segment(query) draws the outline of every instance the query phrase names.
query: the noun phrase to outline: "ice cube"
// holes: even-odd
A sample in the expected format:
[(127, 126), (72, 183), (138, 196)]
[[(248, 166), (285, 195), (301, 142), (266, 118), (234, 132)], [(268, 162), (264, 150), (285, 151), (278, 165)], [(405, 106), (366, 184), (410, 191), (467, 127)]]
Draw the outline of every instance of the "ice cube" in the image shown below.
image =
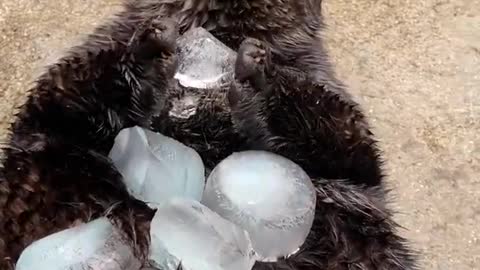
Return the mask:
[(23, 251), (16, 265), (16, 270), (48, 269), (51, 270), (81, 270), (85, 269), (98, 270), (108, 270), (139, 269), (141, 265), (139, 260), (135, 258), (131, 247), (120, 232), (109, 222), (107, 218), (100, 218), (95, 220), (48, 236), (33, 243)]
[(173, 119), (187, 119), (196, 114), (199, 104), (203, 102), (205, 96), (215, 95), (221, 93), (225, 93), (228, 87), (234, 79), (234, 66), (236, 58), (236, 52), (232, 50), (217, 39), (204, 28), (194, 28), (185, 32), (177, 41), (177, 53), (179, 65), (174, 76), (177, 83), (173, 85), (173, 90), (176, 94), (172, 96), (169, 100), (171, 107), (167, 115)]
[(232, 50), (217, 39), (204, 28), (193, 28), (182, 35), (177, 41), (178, 55), (178, 61), (179, 65), (175, 77), (182, 86), (202, 89), (213, 88), (218, 88), (221, 84), (233, 80), (234, 63), (236, 58), (236, 52)]
[(208, 178), (203, 196), (202, 203), (226, 219), (231, 221), (249, 232), (253, 247), (258, 256), (260, 261), (275, 261), (280, 257), (286, 257), (297, 251), (304, 242), (311, 229), (315, 212), (316, 198), (315, 189), (309, 177), (303, 169), (293, 162), (281, 156), (272, 153), (261, 151), (247, 151), (232, 154), (215, 167)]
[(179, 196), (200, 200), (202, 195), (205, 183), (205, 174), (203, 162), (197, 152), (191, 148), (173, 139), (158, 133), (137, 126), (135, 127), (123, 129), (117, 136), (113, 147), (109, 155), (113, 163), (122, 175), (128, 191), (135, 197), (140, 200), (144, 201), (154, 208), (163, 202), (171, 198)]
[(180, 262), (183, 268), (189, 270), (250, 270), (253, 266), (255, 260), (247, 232), (221, 217), (197, 201), (181, 198), (176, 198), (159, 207), (152, 221), (150, 230), (151, 242), (149, 254), (149, 259), (155, 267), (165, 270), (176, 270)]

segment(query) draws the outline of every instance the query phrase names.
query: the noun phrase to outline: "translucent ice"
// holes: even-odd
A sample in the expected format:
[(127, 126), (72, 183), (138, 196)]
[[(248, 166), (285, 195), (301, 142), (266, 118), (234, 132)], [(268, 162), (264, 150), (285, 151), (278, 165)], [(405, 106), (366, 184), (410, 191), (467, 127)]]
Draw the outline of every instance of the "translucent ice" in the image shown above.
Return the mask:
[(205, 183), (205, 174), (203, 162), (197, 152), (189, 147), (173, 139), (157, 133), (139, 127), (125, 128), (116, 136), (114, 145), (109, 155), (116, 167), (124, 178), (125, 183), (130, 193), (137, 198), (148, 203), (153, 207), (173, 197), (182, 196), (200, 201)]
[(274, 261), (280, 257), (285, 257), (295, 252), (304, 242), (312, 226), (315, 211), (316, 199), (316, 193), (313, 185), (306, 172), (295, 163), (281, 156), (267, 152), (259, 151), (246, 151), (232, 154), (217, 165), (209, 176), (203, 196), (202, 203), (220, 215), (248, 231), (254, 248), (261, 261)]
[(202, 89), (219, 87), (223, 83), (233, 78), (233, 68), (236, 57), (236, 53), (218, 40), (206, 30), (202, 28), (193, 28), (181, 36), (178, 41), (178, 59), (179, 65), (175, 77), (182, 86)]
[(180, 262), (184, 270), (250, 270), (255, 262), (250, 241), (246, 232), (218, 215), (198, 202), (182, 198), (178, 198), (170, 201), (158, 209), (152, 221), (150, 230), (151, 242), (149, 258), (155, 267), (166, 270), (176, 270)]
[(174, 86), (177, 94), (169, 100), (172, 105), (168, 115), (174, 118), (187, 119), (196, 114), (198, 105), (202, 102), (202, 97), (223, 92), (233, 79), (234, 75), (234, 65), (236, 58), (236, 53), (225, 45), (206, 30), (202, 28), (194, 28), (184, 33), (177, 41), (178, 47), (177, 53), (179, 65), (174, 76), (177, 82)]
[(24, 250), (19, 259), (16, 266), (16, 270), (48, 269), (49, 270), (82, 270), (86, 269), (97, 270), (108, 270), (139, 269), (141, 264), (134, 256), (131, 248), (122, 236), (106, 218), (101, 218), (91, 222), (74, 227), (48, 236), (33, 243)]

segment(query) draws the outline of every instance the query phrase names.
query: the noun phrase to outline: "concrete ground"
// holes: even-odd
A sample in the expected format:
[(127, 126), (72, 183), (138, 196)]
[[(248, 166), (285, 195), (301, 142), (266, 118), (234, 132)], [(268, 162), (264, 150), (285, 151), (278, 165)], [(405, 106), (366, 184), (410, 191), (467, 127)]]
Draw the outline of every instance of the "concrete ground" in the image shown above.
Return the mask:
[[(325, 0), (325, 15), (329, 28), (325, 35), (332, 58), (342, 79), (348, 83), (370, 118), (376, 134), (382, 144), (387, 162), (388, 180), (395, 194), (393, 206), (398, 212), (396, 219), (406, 228), (402, 232), (422, 254), (422, 269), (480, 269), (480, 103), (480, 0)], [(78, 41), (79, 37), (119, 8), (120, 0), (0, 0), (0, 137), (5, 138), (7, 124), (12, 120), (14, 108), (22, 102), (29, 86), (43, 66), (60, 55), (61, 50)]]

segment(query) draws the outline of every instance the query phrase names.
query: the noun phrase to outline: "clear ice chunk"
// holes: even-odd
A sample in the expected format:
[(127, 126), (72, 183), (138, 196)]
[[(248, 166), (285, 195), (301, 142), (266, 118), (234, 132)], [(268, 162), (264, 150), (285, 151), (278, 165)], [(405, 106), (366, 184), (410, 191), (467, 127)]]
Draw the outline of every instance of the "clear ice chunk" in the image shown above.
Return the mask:
[(201, 89), (214, 88), (218, 88), (224, 83), (233, 80), (234, 63), (236, 58), (236, 53), (217, 39), (204, 28), (193, 28), (185, 33), (178, 39), (177, 43), (178, 53), (177, 51), (179, 65), (175, 77), (182, 86)]
[(197, 201), (182, 198), (172, 199), (172, 200), (158, 208), (150, 226), (151, 243), (149, 253), (149, 259), (153, 266), (165, 270), (176, 270), (180, 263), (183, 269), (192, 270), (250, 270), (255, 262), (255, 258), (247, 232), (221, 217)]
[(109, 156), (118, 170), (122, 175), (128, 191), (136, 198), (145, 202), (155, 208), (160, 204), (174, 197), (187, 197), (196, 200), (201, 199), (205, 183), (205, 171), (203, 163), (197, 152), (191, 148), (171, 138), (137, 126), (136, 127), (128, 128), (121, 130), (115, 139), (115, 143), (110, 152)]
[(100, 218), (93, 221), (62, 231), (53, 234), (34, 242), (23, 251), (16, 265), (16, 270), (48, 269), (49, 270), (82, 270), (86, 269), (97, 270), (111, 270), (138, 269), (142, 266), (140, 262), (134, 255), (132, 249), (121, 233), (111, 224), (107, 218)]
[(253, 247), (260, 261), (275, 261), (281, 257), (287, 257), (296, 252), (304, 242), (310, 231), (314, 218), (316, 202), (316, 191), (309, 177), (303, 169), (293, 162), (281, 156), (272, 153), (261, 151), (247, 151), (232, 154), (217, 165), (208, 177), (202, 200), (203, 204), (224, 218), (231, 221), (247, 231), (250, 236)]
[(196, 114), (203, 97), (213, 95), (224, 92), (226, 87), (230, 85), (234, 78), (234, 66), (237, 55), (237, 53), (225, 45), (211, 34), (205, 28), (193, 28), (184, 33), (177, 41), (177, 47), (178, 67), (174, 76), (177, 82), (173, 85), (175, 94), (170, 100), (171, 107), (168, 113), (169, 117), (181, 119), (187, 119)]

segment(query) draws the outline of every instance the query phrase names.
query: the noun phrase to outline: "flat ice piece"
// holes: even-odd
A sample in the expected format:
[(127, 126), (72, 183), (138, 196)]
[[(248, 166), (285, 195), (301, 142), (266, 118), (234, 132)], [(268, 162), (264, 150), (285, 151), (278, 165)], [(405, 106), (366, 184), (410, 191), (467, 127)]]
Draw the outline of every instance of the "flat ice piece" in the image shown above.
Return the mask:
[(139, 269), (141, 265), (140, 261), (133, 255), (133, 251), (124, 238), (106, 218), (100, 218), (93, 221), (53, 234), (34, 242), (22, 252), (16, 266), (16, 270), (48, 269), (49, 270), (82, 270), (86, 269), (97, 270), (110, 270)]
[(275, 261), (280, 257), (287, 257), (296, 252), (304, 242), (310, 231), (314, 217), (316, 202), (316, 191), (309, 177), (303, 169), (293, 162), (279, 155), (262, 151), (246, 151), (232, 154), (217, 165), (208, 178), (203, 196), (202, 203), (226, 219), (245, 229), (249, 234), (255, 251), (258, 255), (258, 261)]
[(137, 126), (121, 130), (115, 139), (115, 143), (110, 152), (109, 156), (123, 177), (128, 190), (134, 197), (147, 203), (154, 208), (171, 198), (180, 196), (200, 200), (202, 195), (205, 183), (205, 170), (201, 158), (195, 150), (171, 138)]
[(255, 259), (247, 232), (221, 217), (197, 201), (181, 198), (177, 198), (170, 201), (158, 209), (151, 223), (150, 231), (151, 241), (149, 259), (153, 266), (165, 270), (176, 270), (180, 262), (183, 269), (192, 270), (250, 270), (253, 266)]
[(177, 79), (181, 86), (201, 89), (216, 88), (220, 87), (224, 83), (233, 80), (234, 63), (236, 59), (236, 53), (217, 39), (205, 29), (200, 27), (191, 29), (185, 33), (178, 39), (177, 43), (178, 53), (177, 51), (179, 65), (174, 78)]

